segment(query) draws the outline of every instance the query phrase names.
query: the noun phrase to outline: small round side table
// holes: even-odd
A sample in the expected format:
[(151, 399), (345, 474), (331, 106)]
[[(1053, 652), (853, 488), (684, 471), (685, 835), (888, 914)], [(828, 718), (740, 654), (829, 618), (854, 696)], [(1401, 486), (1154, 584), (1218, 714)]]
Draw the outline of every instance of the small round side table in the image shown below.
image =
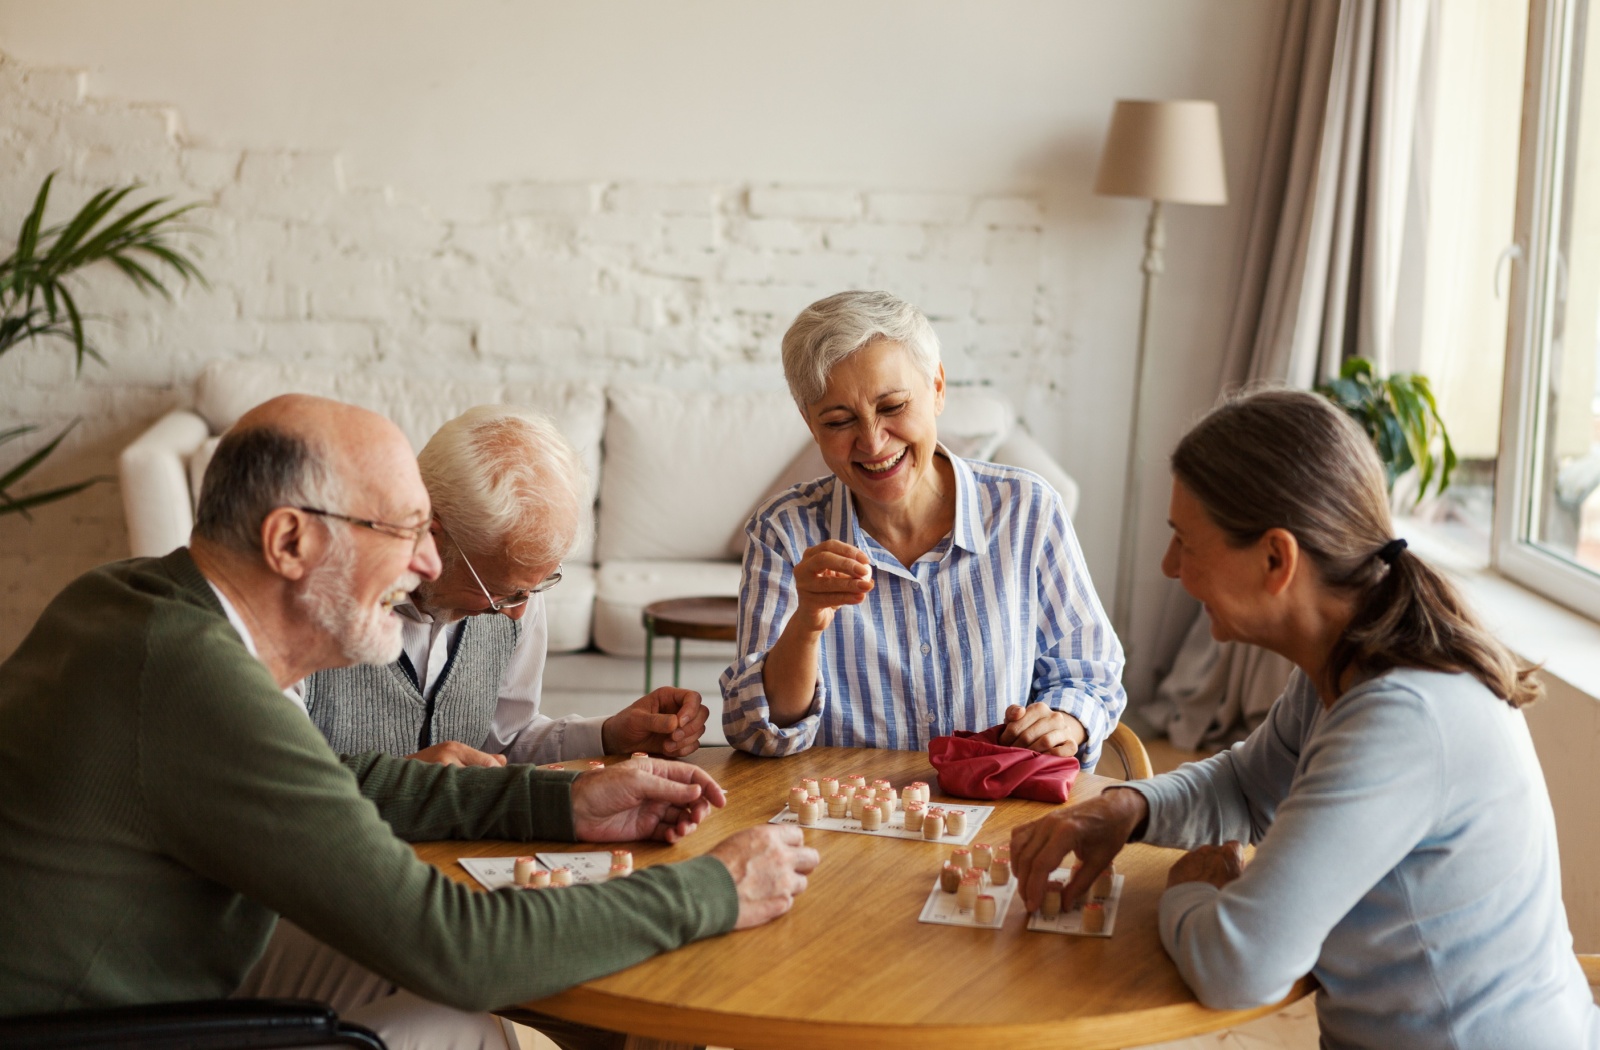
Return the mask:
[(642, 622), (646, 632), (645, 693), (651, 692), (653, 667), (653, 642), (657, 635), (674, 638), (673, 671), (673, 686), (680, 685), (682, 641), (686, 638), (699, 640), (736, 641), (738, 599), (731, 597), (694, 597), (653, 602), (643, 609)]

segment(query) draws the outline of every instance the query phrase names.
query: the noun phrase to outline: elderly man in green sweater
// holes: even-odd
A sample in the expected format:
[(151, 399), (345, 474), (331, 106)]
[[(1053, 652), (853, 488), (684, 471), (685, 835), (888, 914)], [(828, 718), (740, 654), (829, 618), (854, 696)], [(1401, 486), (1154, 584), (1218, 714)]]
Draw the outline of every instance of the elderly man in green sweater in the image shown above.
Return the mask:
[(430, 504), (405, 437), (383, 417), (331, 401), (290, 395), (249, 412), (223, 440), (205, 479), (191, 548), (91, 570), (60, 593), (0, 672), (0, 1015), (227, 996), (273, 960), (261, 958), (280, 915), (330, 950), (316, 965), (348, 967), (352, 980), (327, 979), (336, 1009), (378, 1027), (392, 1046), (483, 1046), (499, 1038), (478, 1011), (543, 996), (700, 938), (762, 923), (786, 911), (817, 861), (798, 836), (767, 827), (737, 833), (697, 860), (652, 867), (627, 880), (552, 893), (468, 891), (416, 859), (406, 840), (491, 837), (677, 841), (723, 801), (719, 786), (690, 765), (641, 759), (578, 775), (523, 766), (460, 769), (367, 753), (342, 764), (285, 689), (320, 668), (396, 659), (400, 628), (391, 608), (440, 566), (428, 529)]

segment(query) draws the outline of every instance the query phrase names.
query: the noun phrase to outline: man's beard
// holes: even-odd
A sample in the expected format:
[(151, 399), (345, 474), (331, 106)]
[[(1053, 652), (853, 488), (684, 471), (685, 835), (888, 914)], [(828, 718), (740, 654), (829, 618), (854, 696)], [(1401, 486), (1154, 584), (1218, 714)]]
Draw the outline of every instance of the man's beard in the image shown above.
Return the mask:
[(356, 596), (355, 549), (351, 539), (334, 531), (326, 560), (310, 574), (297, 598), (313, 623), (336, 641), (343, 657), (351, 663), (384, 665), (396, 661), (402, 650), (401, 623), (391, 612), (392, 605), (422, 581), (413, 573), (407, 572), (387, 591), (384, 604), (364, 608)]

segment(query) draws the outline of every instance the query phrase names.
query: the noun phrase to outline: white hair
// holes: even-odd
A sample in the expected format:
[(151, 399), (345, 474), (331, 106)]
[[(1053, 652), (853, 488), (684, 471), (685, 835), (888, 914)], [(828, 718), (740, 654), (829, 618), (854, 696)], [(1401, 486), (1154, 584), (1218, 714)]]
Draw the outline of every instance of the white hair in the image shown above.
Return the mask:
[[(485, 556), (503, 552), (527, 568), (558, 562), (574, 547), (590, 485), (581, 459), (553, 422), (540, 413), (515, 407), (486, 405), (474, 407), (440, 427), (420, 453), (417, 461), (435, 513), (453, 541), (471, 555)], [(441, 554), (453, 553), (449, 544), (441, 544)]]
[(934, 380), (940, 361), (939, 341), (926, 317), (912, 304), (886, 291), (846, 291), (815, 302), (800, 312), (783, 337), (782, 358), (785, 377), (792, 395), (802, 412), (824, 396), (829, 375), (841, 361), (880, 338), (901, 343), (930, 383)]

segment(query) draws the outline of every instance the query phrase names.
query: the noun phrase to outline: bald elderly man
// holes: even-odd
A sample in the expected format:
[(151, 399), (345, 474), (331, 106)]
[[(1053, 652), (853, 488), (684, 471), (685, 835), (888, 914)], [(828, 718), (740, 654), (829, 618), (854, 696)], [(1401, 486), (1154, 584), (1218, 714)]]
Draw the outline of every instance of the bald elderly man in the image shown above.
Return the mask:
[(566, 893), (472, 892), (418, 861), (407, 840), (460, 838), (677, 841), (724, 800), (718, 784), (690, 764), (642, 758), (580, 775), (521, 766), (464, 769), (368, 753), (342, 764), (285, 688), (321, 668), (394, 660), (401, 644), (395, 605), (438, 572), (429, 499), (404, 436), (383, 417), (323, 399), (289, 396), (253, 409), (222, 440), (205, 478), (190, 548), (104, 566), (76, 579), (50, 605), (0, 673), (0, 1015), (225, 997), (238, 992), (318, 998), (383, 1034), (391, 1048), (504, 1046), (501, 1030), (482, 1010), (541, 997), (696, 939), (764, 922), (787, 910), (817, 857), (773, 826), (739, 832), (697, 859), (645, 869), (629, 879)]
[(539, 710), (548, 636), (544, 593), (560, 582), (562, 561), (575, 545), (589, 491), (581, 460), (554, 424), (538, 413), (508, 406), (476, 406), (442, 426), (418, 455), (418, 466), (432, 501), (431, 533), (441, 555), (438, 579), (422, 581), (398, 607), (404, 648), (396, 661), (384, 667), (359, 666), (322, 671), (301, 684), (309, 714), (337, 752), (349, 754), (375, 750), (432, 761), (485, 765), (647, 752), (680, 758), (697, 749), (708, 715), (698, 692), (670, 687), (658, 689), (609, 717), (547, 717)]

